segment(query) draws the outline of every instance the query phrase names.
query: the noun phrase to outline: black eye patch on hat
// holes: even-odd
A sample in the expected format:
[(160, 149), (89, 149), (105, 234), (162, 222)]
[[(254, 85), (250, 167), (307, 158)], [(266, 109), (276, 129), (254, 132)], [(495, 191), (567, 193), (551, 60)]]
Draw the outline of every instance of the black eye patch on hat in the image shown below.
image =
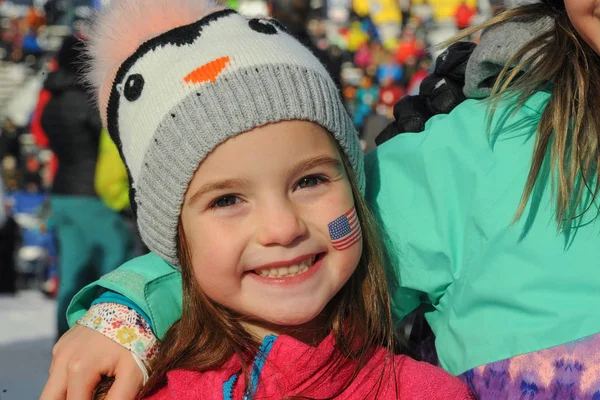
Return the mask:
[(274, 24), (270, 20), (255, 18), (248, 21), (249, 26), (252, 30), (269, 35), (277, 34), (277, 30)]
[(143, 76), (140, 74), (133, 74), (126, 79), (125, 85), (123, 89), (123, 93), (125, 97), (128, 101), (132, 102), (140, 98), (144, 87), (145, 82)]

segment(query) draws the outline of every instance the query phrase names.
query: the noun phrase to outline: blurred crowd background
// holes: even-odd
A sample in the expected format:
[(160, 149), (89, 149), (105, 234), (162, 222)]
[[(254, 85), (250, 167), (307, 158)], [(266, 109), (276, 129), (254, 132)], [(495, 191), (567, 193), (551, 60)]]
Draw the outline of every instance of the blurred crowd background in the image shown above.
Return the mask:
[[(52, 343), (67, 329), (64, 313), (70, 298), (86, 284), (146, 250), (137, 233), (129, 205), (128, 178), (117, 149), (103, 129), (89, 92), (81, 79), (81, 46), (95, 11), (113, 0), (0, 0), (0, 321), (0, 400), (37, 398), (46, 380)], [(517, 0), (221, 0), (247, 16), (270, 15), (282, 21), (292, 33), (319, 57), (338, 85), (346, 106), (360, 134), (365, 152), (375, 147), (374, 138), (393, 118), (393, 106), (406, 94), (418, 94), (421, 81), (432, 71), (435, 58), (444, 50), (434, 47), (464, 28), (483, 21)]]

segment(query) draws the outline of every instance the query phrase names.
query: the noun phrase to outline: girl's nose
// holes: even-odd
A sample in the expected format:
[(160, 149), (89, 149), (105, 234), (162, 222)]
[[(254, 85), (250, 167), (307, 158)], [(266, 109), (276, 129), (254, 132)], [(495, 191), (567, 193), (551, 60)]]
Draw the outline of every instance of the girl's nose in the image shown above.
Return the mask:
[(286, 246), (290, 245), (307, 234), (307, 227), (302, 217), (294, 206), (288, 202), (282, 202), (277, 204), (270, 204), (264, 207), (262, 211), (259, 215), (258, 228), (258, 241), (263, 246), (274, 246), (272, 245)]

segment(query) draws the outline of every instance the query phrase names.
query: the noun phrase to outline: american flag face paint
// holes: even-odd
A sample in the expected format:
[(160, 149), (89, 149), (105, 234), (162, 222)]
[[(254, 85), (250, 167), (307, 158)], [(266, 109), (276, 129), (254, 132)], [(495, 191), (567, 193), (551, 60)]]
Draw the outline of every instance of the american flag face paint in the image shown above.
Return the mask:
[(344, 214), (330, 223), (328, 225), (330, 237), (334, 248), (340, 251), (350, 248), (362, 238), (362, 234), (359, 220), (354, 206), (349, 211)]

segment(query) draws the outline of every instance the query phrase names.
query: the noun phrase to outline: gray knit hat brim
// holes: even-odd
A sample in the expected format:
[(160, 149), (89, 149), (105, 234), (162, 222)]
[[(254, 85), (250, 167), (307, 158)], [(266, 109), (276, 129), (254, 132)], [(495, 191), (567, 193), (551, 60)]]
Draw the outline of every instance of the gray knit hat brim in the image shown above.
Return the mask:
[(289, 120), (301, 120), (315, 122), (330, 132), (339, 143), (351, 164), (360, 189), (364, 192), (365, 184), (362, 151), (354, 126), (341, 104), (337, 89), (319, 73), (294, 65), (281, 64), (239, 70), (234, 74), (225, 74), (215, 82), (190, 95), (181, 102), (163, 119), (145, 155), (143, 168), (136, 184), (136, 195), (138, 223), (142, 237), (147, 246), (175, 267), (179, 266), (177, 250), (175, 246), (179, 217), (185, 193), (194, 173), (203, 159), (222, 142), (243, 132), (271, 123)]

